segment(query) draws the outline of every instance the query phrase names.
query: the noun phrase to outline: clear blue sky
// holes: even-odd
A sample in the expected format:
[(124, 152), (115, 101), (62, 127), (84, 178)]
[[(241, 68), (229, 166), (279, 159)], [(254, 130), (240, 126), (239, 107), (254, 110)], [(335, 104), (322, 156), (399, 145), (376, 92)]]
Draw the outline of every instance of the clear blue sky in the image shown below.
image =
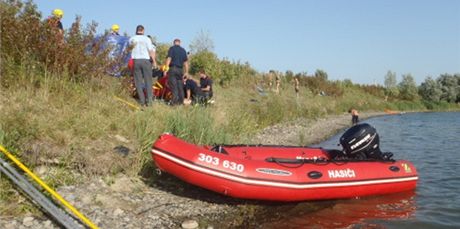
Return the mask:
[(175, 38), (181, 38), (184, 47), (188, 49), (190, 41), (194, 39), (201, 30), (208, 31), (214, 43), (215, 51), (220, 58), (225, 57), (232, 60), (248, 61), (256, 70), (264, 72), (273, 69), (281, 71), (307, 72), (311, 75), (317, 69), (322, 69), (328, 73), (330, 79), (349, 79), (357, 83), (382, 83), (387, 70), (396, 72), (399, 82), (402, 74), (411, 73), (419, 84), (428, 76), (438, 77), (442, 73), (460, 73), (460, 1), (456, 0), (307, 0), (240, 0), (222, 1), (214, 0), (185, 0), (167, 1), (145, 0), (141, 1), (97, 0), (34, 0), (45, 18), (55, 8), (62, 8), (65, 14), (63, 21), (65, 29), (70, 26), (76, 15), (82, 16), (84, 22), (96, 21), (101, 32), (115, 23), (120, 25), (121, 31), (133, 36), (136, 25), (143, 24), (147, 33), (156, 36), (160, 42), (171, 42)]

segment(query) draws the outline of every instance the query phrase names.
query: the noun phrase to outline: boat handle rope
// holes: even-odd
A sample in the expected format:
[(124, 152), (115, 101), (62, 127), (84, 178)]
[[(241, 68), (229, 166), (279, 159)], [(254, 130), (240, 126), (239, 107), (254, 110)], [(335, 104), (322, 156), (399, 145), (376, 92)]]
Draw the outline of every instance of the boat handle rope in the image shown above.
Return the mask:
[(67, 201), (59, 194), (51, 188), (42, 180), (37, 176), (21, 162), (11, 153), (5, 148), (1, 145), (0, 146), (0, 151), (2, 152), (21, 169), (26, 173), (36, 182), (55, 198), (63, 205), (73, 213), (77, 217), (86, 224), (89, 228), (93, 229), (97, 229), (99, 228), (73, 206)]
[(276, 163), (283, 166), (288, 167), (292, 167), (290, 166), (286, 166), (286, 164), (299, 164), (301, 165), (297, 166), (291, 168), (296, 168), (301, 166), (305, 164), (309, 164), (326, 165), (330, 163), (339, 164), (345, 164), (351, 162), (382, 162), (393, 163), (396, 161), (393, 159), (340, 159), (333, 159), (329, 160), (325, 158), (311, 159), (303, 159), (281, 158), (269, 157), (265, 159), (265, 161), (270, 162)]

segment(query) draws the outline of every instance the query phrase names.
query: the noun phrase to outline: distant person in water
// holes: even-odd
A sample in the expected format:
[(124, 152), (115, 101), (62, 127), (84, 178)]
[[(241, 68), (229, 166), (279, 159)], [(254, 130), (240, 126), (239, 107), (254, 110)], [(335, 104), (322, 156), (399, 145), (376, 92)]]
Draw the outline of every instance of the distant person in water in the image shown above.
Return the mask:
[(353, 108), (350, 108), (348, 112), (351, 113), (352, 117), (352, 124), (353, 126), (357, 124), (358, 124), (359, 120), (359, 114), (357, 110)]

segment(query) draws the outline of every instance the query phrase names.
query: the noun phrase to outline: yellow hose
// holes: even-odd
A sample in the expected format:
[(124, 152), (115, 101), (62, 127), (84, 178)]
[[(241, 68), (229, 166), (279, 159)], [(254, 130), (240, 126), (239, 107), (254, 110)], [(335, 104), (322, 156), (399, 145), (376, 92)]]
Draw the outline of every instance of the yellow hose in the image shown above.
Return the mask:
[(118, 100), (119, 101), (120, 101), (133, 108), (136, 110), (141, 110), (141, 108), (137, 105), (131, 103), (119, 97), (115, 96), (113, 97)]
[(65, 199), (52, 189), (31, 171), (15, 157), (9, 152), (1, 145), (0, 146), (0, 151), (2, 152), (12, 161), (42, 187), (60, 202), (72, 212), (88, 226), (93, 229), (97, 229), (98, 227), (82, 214), (68, 202)]

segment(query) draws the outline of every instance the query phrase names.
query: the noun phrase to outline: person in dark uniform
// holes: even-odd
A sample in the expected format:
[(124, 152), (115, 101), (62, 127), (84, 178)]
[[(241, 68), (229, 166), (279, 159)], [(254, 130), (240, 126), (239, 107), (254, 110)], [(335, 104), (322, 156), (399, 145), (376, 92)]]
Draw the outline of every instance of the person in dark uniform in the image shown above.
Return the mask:
[(196, 81), (194, 80), (189, 76), (184, 76), (184, 94), (185, 92), (184, 104), (188, 105), (189, 104), (194, 103), (192, 104), (199, 103), (202, 98), (202, 92)]
[(199, 71), (200, 79), (200, 86), (204, 99), (207, 100), (211, 99), (213, 96), (213, 91), (212, 86), (213, 82), (211, 78), (207, 75), (204, 69), (203, 69)]
[(184, 98), (184, 88), (183, 77), (188, 74), (188, 60), (187, 53), (184, 48), (180, 46), (181, 41), (179, 39), (175, 39), (172, 47), (169, 48), (167, 57), (166, 62), (166, 66), (169, 66), (169, 71), (164, 73), (168, 75), (168, 84), (172, 93), (171, 105), (179, 105), (183, 104)]

